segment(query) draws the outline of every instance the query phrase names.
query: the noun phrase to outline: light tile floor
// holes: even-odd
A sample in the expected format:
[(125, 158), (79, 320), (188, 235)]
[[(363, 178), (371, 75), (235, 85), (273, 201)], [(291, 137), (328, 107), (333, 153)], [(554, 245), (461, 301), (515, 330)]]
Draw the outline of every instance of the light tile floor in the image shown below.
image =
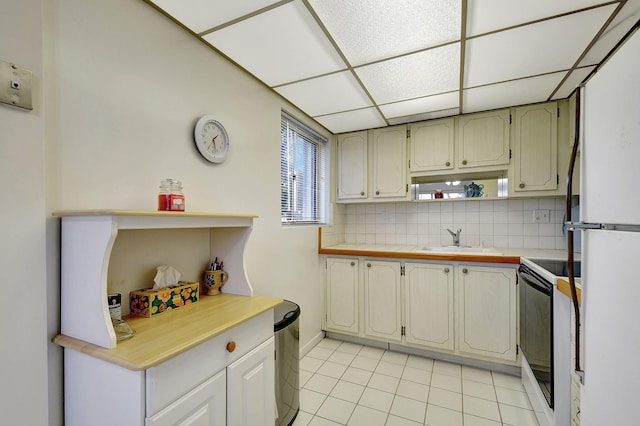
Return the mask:
[(451, 426), (539, 426), (519, 377), (401, 353), (325, 338), (300, 361), (300, 411), (293, 426), (352, 425), (374, 426), (381, 425), (399, 426), (410, 425)]

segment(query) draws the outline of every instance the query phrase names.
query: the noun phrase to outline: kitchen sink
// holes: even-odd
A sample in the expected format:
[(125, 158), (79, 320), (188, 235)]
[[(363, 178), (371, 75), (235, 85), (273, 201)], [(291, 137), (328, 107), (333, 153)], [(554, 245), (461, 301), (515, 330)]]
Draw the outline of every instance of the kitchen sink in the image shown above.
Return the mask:
[(467, 254), (490, 255), (499, 255), (503, 254), (499, 252), (494, 248), (475, 246), (452, 246), (429, 246), (421, 248), (424, 251), (438, 253), (458, 253)]

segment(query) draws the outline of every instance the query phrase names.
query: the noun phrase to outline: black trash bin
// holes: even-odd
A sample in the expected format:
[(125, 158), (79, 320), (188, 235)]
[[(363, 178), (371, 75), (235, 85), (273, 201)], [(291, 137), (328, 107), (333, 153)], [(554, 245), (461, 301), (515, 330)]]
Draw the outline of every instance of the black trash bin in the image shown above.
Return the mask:
[(299, 322), (300, 308), (297, 304), (285, 299), (282, 304), (274, 309), (275, 355), (275, 389), (277, 412), (276, 426), (287, 426), (292, 425), (299, 411)]

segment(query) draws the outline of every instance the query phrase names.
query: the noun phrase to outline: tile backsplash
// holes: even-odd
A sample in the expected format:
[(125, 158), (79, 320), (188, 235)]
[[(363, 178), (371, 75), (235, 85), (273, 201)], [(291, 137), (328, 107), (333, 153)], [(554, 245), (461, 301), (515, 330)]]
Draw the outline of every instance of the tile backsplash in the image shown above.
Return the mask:
[[(464, 245), (513, 248), (566, 249), (566, 245), (563, 233), (563, 223), (565, 204), (565, 198), (543, 198), (539, 199), (478, 200), (425, 202), (410, 202), (367, 204), (348, 204), (340, 211), (338, 220), (344, 229), (344, 243), (422, 245), (448, 245), (452, 243), (452, 237), (445, 229), (462, 229), (460, 243)], [(534, 217), (535, 210), (549, 211), (548, 222), (536, 223)]]

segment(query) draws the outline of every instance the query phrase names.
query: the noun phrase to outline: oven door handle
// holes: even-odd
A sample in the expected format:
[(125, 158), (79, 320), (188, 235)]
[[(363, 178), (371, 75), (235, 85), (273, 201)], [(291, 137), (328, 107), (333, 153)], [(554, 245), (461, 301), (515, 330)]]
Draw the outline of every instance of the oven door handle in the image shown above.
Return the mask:
[(545, 285), (541, 282), (535, 277), (521, 270), (518, 274), (524, 279), (525, 283), (534, 289), (549, 296), (552, 294), (552, 286)]

